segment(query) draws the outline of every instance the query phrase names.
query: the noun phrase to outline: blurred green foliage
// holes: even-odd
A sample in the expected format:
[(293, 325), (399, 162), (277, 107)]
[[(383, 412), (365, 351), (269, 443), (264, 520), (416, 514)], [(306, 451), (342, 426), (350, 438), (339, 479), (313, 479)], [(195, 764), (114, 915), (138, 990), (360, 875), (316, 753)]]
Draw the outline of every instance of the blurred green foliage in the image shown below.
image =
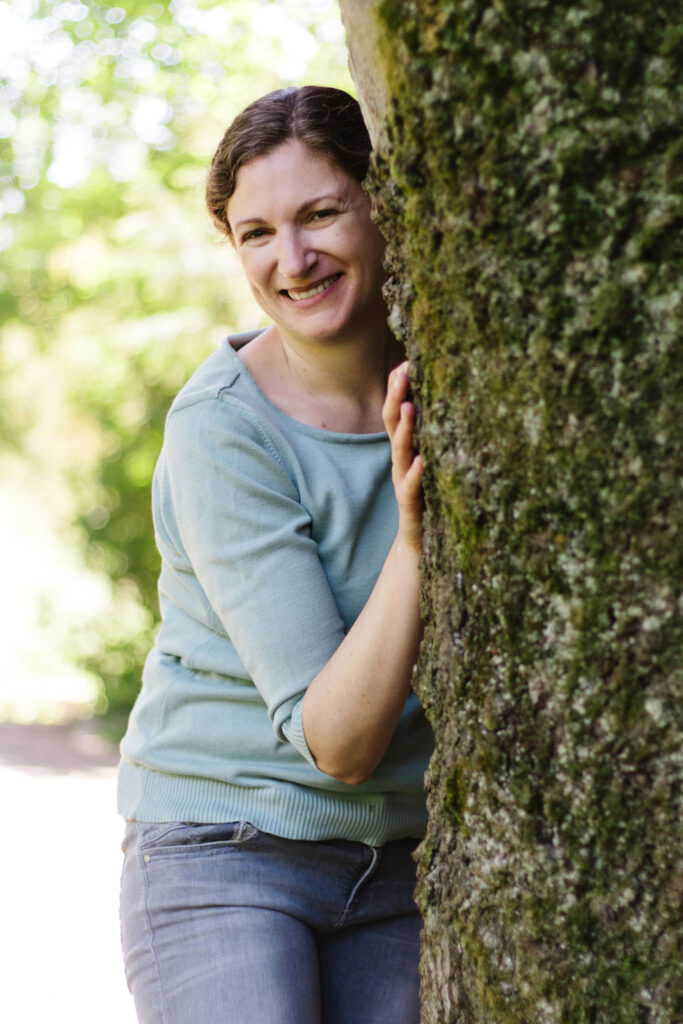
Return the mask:
[(228, 331), (254, 326), (259, 320), (227, 246), (219, 241), (203, 209), (203, 182), (208, 161), (227, 123), (249, 100), (282, 85), (318, 82), (352, 89), (337, 6), (330, 0), (232, 0), (120, 1), (117, 5), (76, 0), (0, 2), (0, 341), (0, 450), (20, 455), (42, 479), (55, 480), (55, 505), (45, 510), (58, 530), (71, 524), (88, 564), (112, 581), (108, 611), (73, 625), (72, 655), (101, 681), (97, 711), (122, 720), (138, 692), (141, 666), (156, 629), (158, 560), (151, 525), (149, 488), (169, 402), (191, 372)]

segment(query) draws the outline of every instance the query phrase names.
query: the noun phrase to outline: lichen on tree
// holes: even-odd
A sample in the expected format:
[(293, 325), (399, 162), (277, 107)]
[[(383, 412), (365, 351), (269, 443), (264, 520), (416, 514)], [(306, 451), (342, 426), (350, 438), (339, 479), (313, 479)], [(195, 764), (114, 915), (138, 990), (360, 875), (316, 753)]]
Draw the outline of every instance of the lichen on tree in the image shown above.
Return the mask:
[[(426, 633), (415, 682), (435, 730), (436, 750), (429, 772), (430, 827), (421, 851), (419, 895), (423, 921), (423, 1024), (681, 1024), (683, 1011), (680, 968), (683, 890), (681, 835), (683, 649), (682, 426), (683, 81), (680, 6), (594, 0), (568, 5), (540, 1), (394, 0), (364, 4), (341, 2), (352, 59), (362, 48), (357, 18), (375, 18), (377, 70), (387, 98), (369, 187), (389, 246), (391, 323), (406, 340), (414, 369), (427, 507), (423, 592)], [(374, 84), (359, 73), (356, 84), (367, 108)]]

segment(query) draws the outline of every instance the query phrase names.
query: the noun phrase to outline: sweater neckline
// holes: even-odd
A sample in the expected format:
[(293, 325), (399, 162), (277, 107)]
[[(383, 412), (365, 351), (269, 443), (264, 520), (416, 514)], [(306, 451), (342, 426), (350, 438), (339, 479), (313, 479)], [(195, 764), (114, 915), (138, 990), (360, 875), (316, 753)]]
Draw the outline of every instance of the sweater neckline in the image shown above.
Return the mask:
[(259, 332), (249, 332), (250, 336), (240, 335), (233, 336), (228, 336), (224, 343), (230, 360), (247, 387), (255, 394), (257, 398), (293, 429), (318, 439), (334, 442), (357, 443), (374, 443), (388, 441), (388, 435), (386, 431), (367, 433), (351, 433), (334, 431), (310, 426), (287, 414), (268, 398), (259, 386), (246, 365), (238, 354), (238, 349)]

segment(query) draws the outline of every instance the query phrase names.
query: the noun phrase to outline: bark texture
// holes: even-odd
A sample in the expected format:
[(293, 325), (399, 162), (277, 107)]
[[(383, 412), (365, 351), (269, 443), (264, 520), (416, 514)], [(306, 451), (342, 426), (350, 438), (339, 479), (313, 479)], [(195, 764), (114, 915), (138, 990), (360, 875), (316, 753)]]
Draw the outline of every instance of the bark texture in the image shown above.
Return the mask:
[[(430, 827), (421, 852), (419, 899), (424, 919), (423, 1024), (682, 1024), (681, 947), (683, 884), (681, 829), (683, 650), (682, 478), (683, 144), (681, 137), (683, 34), (680, 5), (584, 0), (572, 5), (539, 0), (384, 0), (360, 5), (379, 30), (376, 65), (367, 82), (351, 61), (366, 107), (378, 101), (373, 80), (383, 79), (388, 101), (370, 184), (388, 242), (393, 326), (406, 340), (415, 371), (414, 391), (421, 410), (419, 441), (426, 463), (427, 520), (423, 599), (427, 630), (415, 682), (435, 729), (436, 747), (429, 778)], [(341, 0), (352, 54), (359, 44), (357, 2)]]

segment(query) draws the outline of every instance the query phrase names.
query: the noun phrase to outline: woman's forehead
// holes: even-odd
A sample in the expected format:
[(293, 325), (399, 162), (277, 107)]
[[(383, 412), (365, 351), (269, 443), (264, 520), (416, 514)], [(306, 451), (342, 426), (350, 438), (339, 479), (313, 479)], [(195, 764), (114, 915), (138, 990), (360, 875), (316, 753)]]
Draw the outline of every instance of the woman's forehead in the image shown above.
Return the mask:
[(265, 211), (281, 211), (295, 212), (320, 198), (343, 199), (362, 191), (360, 183), (323, 153), (315, 151), (297, 140), (288, 140), (271, 151), (244, 164), (237, 173), (235, 189), (227, 204), (229, 219), (233, 228), (243, 219), (267, 219)]

